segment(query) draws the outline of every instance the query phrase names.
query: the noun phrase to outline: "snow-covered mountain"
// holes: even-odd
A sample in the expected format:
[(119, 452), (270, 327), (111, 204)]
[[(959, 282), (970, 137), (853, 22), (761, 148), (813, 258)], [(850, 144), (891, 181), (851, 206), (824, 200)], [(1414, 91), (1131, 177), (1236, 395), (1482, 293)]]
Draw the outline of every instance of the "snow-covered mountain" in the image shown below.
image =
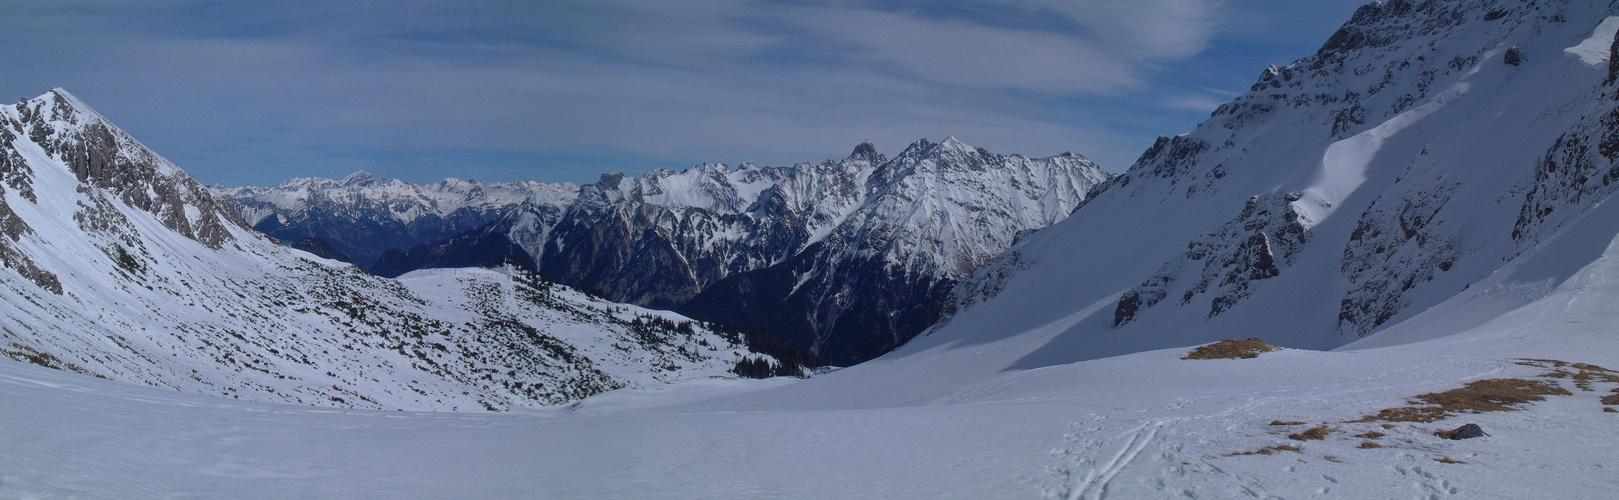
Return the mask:
[[(763, 331), (843, 365), (884, 353), (934, 322), (953, 283), (1009, 246), (1018, 235), (1064, 219), (1107, 174), (1087, 158), (1070, 153), (1044, 158), (992, 154), (951, 137), (938, 144), (921, 139), (890, 160), (867, 141), (843, 159), (781, 167), (708, 163), (680, 171), (657, 169), (637, 178), (614, 172), (581, 187), (573, 198), (548, 191), (509, 205), (485, 204), (493, 221), (436, 242), (386, 251), (369, 270), (390, 277), (415, 269), (468, 266), (508, 256), (524, 260), (561, 283), (590, 290), (612, 300), (680, 311), (689, 315)], [(388, 192), (439, 193), (423, 198), (460, 198), (444, 193), (444, 185), (416, 186), (396, 181), (316, 181), (301, 178), (278, 187), (218, 190), (248, 213), (265, 213), (258, 227), (276, 236), (271, 220), (300, 220), (299, 235), (331, 233), (300, 208), (282, 215), (280, 206), (261, 200), (296, 199), (345, 200), (353, 206), (327, 212), (349, 214), (337, 227), (391, 225), (393, 211), (369, 209), (381, 195), (358, 196), (352, 186), (388, 185)], [(560, 185), (516, 183), (509, 190), (562, 189)]]
[(0, 108), (0, 157), (4, 196), (0, 201), (0, 285), (8, 291), (0, 302), (0, 351), (8, 357), (100, 377), (225, 397), (316, 405), (389, 409), (496, 409), (564, 403), (610, 389), (724, 374), (741, 365), (776, 364), (770, 357), (750, 352), (743, 334), (715, 330), (677, 315), (607, 302), (507, 266), (491, 270), (419, 271), (395, 280), (375, 277), (355, 267), (278, 245), (251, 229), (236, 211), (174, 165), (146, 148), (62, 89)]
[(1211, 118), (1185, 134), (1161, 138), (1125, 173), (1109, 182), (1068, 220), (1028, 238), (956, 290), (956, 316), (932, 335), (952, 339), (1000, 337), (1066, 319), (1065, 334), (1018, 364), (1034, 366), (1252, 335), (1293, 347), (1329, 350), (1398, 324), (1524, 261), (1511, 284), (1546, 292), (1590, 260), (1614, 232), (1601, 202), (1613, 193), (1619, 138), (1619, 110), (1610, 63), (1615, 27), (1613, 5), (1586, 0), (1531, 2), (1389, 0), (1361, 7), (1317, 52), (1287, 65), (1267, 67), (1249, 92), (1213, 112)]
[(341, 180), (314, 178), (295, 178), (271, 187), (212, 187), (213, 193), (233, 203), (253, 228), (282, 240), (295, 241), (310, 237), (320, 238), (361, 266), (369, 267), (389, 249), (407, 250), (423, 243), (438, 241), (466, 231), (474, 230), (516, 212), (520, 206), (534, 206), (530, 211), (554, 218), (576, 197), (579, 188), (573, 184), (524, 181), (496, 183), (450, 178), (434, 184), (418, 185), (395, 179), (379, 179), (362, 170)]

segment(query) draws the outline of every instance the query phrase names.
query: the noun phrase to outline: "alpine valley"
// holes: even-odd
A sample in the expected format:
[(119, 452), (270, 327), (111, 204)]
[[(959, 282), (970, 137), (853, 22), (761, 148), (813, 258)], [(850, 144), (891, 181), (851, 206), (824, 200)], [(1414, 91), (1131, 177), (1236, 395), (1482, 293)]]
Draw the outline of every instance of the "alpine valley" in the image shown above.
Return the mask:
[(1253, 85), (1187, 133), (1162, 138), (1115, 176), (1077, 155), (1001, 156), (951, 139), (916, 142), (890, 159), (864, 143), (845, 159), (783, 167), (707, 164), (579, 185), (448, 180), (425, 186), (357, 174), (344, 180), (296, 179), (274, 187), (205, 188), (60, 89), (0, 109), (0, 282), (8, 290), (1, 305), (0, 411), (0, 498), (248, 497), (817, 498), (1613, 498), (1619, 480), (1619, 172), (1619, 6), (1604, 0), (1386, 0), (1363, 5), (1318, 50), (1290, 63), (1261, 68)]

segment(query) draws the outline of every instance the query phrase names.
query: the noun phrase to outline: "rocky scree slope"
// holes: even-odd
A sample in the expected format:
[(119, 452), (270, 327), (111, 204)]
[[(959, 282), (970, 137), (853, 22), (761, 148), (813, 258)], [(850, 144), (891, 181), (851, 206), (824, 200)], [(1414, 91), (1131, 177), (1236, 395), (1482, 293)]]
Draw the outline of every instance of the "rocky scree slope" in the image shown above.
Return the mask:
[(8, 291), (0, 302), (0, 354), (32, 363), (112, 379), (224, 397), (326, 406), (429, 410), (481, 410), (566, 403), (610, 389), (726, 374), (739, 365), (765, 365), (771, 373), (795, 371), (769, 357), (750, 352), (743, 337), (672, 314), (607, 302), (545, 280), (514, 267), (418, 273), (394, 280), (375, 277), (354, 267), (279, 245), (251, 230), (235, 210), (167, 160), (155, 154), (62, 89), (0, 108), (0, 264), (0, 286)]
[(1340, 346), (1394, 325), (1491, 277), (1504, 311), (1542, 295), (1594, 257), (1619, 228), (1619, 217), (1602, 205), (1619, 187), (1614, 161), (1619, 155), (1619, 110), (1613, 61), (1619, 19), (1609, 2), (1582, 0), (1387, 2), (1365, 4), (1314, 55), (1264, 70), (1249, 92), (1222, 106), (1189, 133), (1159, 139), (1128, 171), (1104, 184), (1073, 216), (1015, 246), (953, 291), (953, 316), (932, 334), (940, 342), (996, 338), (1042, 326), (1058, 333), (1016, 366), (1028, 367), (1253, 335), (1282, 346), (1323, 349)]

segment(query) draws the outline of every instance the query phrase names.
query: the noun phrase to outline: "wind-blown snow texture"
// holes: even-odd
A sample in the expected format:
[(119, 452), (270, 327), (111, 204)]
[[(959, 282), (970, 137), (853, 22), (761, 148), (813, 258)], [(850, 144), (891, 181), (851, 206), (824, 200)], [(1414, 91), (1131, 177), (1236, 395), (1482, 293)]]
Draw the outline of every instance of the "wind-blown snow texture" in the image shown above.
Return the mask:
[(750, 353), (742, 344), (674, 314), (609, 303), (512, 269), (420, 272), (395, 281), (372, 276), (354, 267), (281, 246), (250, 230), (236, 211), (172, 164), (143, 147), (60, 88), (0, 110), (0, 146), (5, 188), (0, 210), (0, 283), (8, 292), (0, 304), (0, 354), (105, 378), (235, 398), (329, 406), (395, 409), (492, 409), (564, 403), (606, 390), (685, 378), (721, 375)]
[[(679, 172), (660, 168), (638, 178), (615, 173), (580, 187), (576, 196), (557, 195), (558, 185), (523, 183), (500, 187), (509, 191), (542, 190), (546, 196), (505, 196), (509, 204), (500, 207), (490, 195), (483, 211), (501, 214), (485, 226), (437, 242), (387, 251), (370, 270), (391, 277), (418, 268), (467, 266), (508, 256), (525, 260), (561, 283), (586, 288), (613, 300), (681, 311), (690, 315), (765, 331), (842, 365), (880, 355), (926, 328), (939, 316), (951, 286), (1010, 245), (1020, 232), (1040, 229), (1065, 218), (1107, 174), (1091, 161), (1071, 153), (1045, 158), (997, 155), (950, 138), (938, 144), (921, 139), (890, 160), (864, 142), (843, 160), (783, 167), (705, 163)], [(274, 187), (218, 190), (248, 213), (263, 215), (257, 227), (274, 235), (295, 229), (301, 233), (350, 232), (349, 226), (397, 226), (397, 210), (376, 210), (388, 199), (461, 199), (457, 191), (445, 192), (445, 184), (419, 186), (367, 178), (342, 181), (299, 179)], [(352, 214), (342, 221), (315, 213)], [(414, 209), (425, 202), (392, 203)], [(446, 208), (462, 206), (439, 201)]]

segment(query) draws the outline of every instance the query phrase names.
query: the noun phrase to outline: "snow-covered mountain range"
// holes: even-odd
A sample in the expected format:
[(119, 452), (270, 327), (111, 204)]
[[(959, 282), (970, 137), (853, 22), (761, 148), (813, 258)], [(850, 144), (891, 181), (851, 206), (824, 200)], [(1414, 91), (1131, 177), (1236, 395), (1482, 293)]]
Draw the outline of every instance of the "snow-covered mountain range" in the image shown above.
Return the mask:
[(570, 184), (551, 184), (528, 181), (496, 183), (451, 178), (430, 185), (417, 185), (394, 179), (378, 179), (363, 170), (340, 180), (316, 178), (296, 178), (270, 187), (211, 187), (215, 194), (233, 203), (251, 227), (281, 240), (295, 241), (311, 237), (321, 239), (360, 266), (370, 266), (389, 249), (408, 249), (425, 242), (438, 241), (466, 231), (473, 230), (507, 216), (520, 206), (555, 207), (553, 218), (577, 196), (578, 187)]
[(393, 409), (496, 409), (564, 403), (610, 389), (724, 374), (745, 362), (775, 364), (772, 358), (750, 352), (742, 335), (713, 329), (678, 315), (607, 302), (511, 268), (416, 272), (395, 280), (375, 277), (349, 265), (282, 246), (251, 230), (235, 210), (167, 160), (150, 151), (64, 90), (59, 89), (0, 109), (0, 165), (5, 185), (0, 205), (0, 259), (6, 298), (0, 301), (0, 351), (9, 357), (100, 377), (233, 398), (329, 406)]
[[(388, 277), (423, 268), (468, 266), (510, 255), (532, 263), (545, 275), (622, 302), (677, 310), (696, 317), (765, 331), (793, 345), (813, 350), (835, 364), (852, 364), (883, 353), (927, 327), (938, 317), (950, 287), (1011, 244), (1018, 235), (1063, 220), (1108, 173), (1072, 152), (1041, 159), (993, 154), (950, 137), (942, 142), (917, 141), (891, 160), (865, 142), (844, 159), (779, 167), (707, 163), (681, 171), (658, 169), (636, 178), (613, 172), (564, 196), (567, 185), (529, 183), (489, 184), (447, 181), (425, 186), (355, 176), (343, 181), (299, 179), (270, 188), (215, 189), (257, 218), (259, 230), (292, 238), (338, 233), (357, 234), (351, 227), (408, 227), (407, 214), (442, 213), (431, 220), (489, 221), (482, 226), (439, 241), (383, 252), (370, 271)], [(363, 252), (371, 254), (396, 240), (379, 238)]]

